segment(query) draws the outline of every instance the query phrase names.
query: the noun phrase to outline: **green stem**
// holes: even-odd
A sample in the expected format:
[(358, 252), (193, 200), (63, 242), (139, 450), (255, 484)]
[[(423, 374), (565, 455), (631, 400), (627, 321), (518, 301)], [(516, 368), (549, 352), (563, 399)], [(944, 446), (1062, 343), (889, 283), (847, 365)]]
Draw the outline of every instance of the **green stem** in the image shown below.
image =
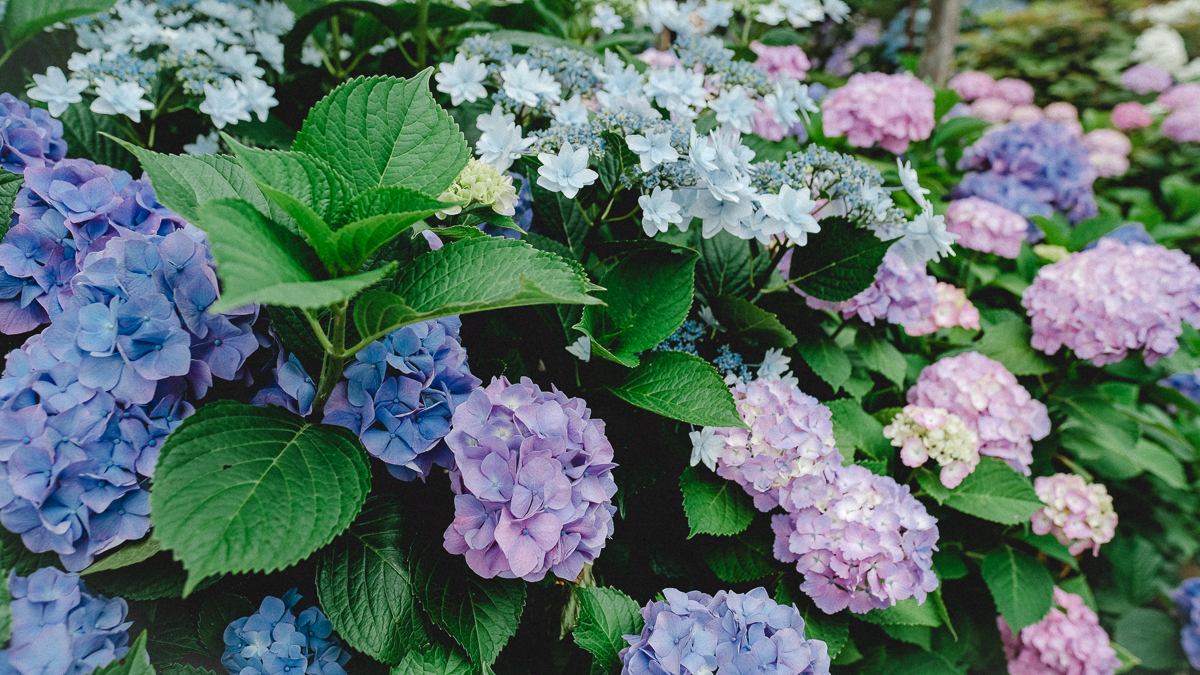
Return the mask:
[[(321, 410), (331, 394), (336, 384), (341, 378), (346, 357), (345, 349), (346, 321), (348, 302), (344, 300), (331, 308), (332, 313), (331, 334), (327, 339), (322, 340), (323, 332), (317, 332), (318, 339), (326, 350), (313, 410)], [(318, 329), (320, 324), (316, 324), (313, 329)], [(316, 323), (310, 316), (310, 322)]]
[(418, 67), (423, 69), (427, 62), (429, 37), (428, 32), (429, 0), (417, 0), (417, 24), (416, 28), (417, 52)]
[(335, 15), (330, 20), (330, 26), (332, 34), (332, 48), (333, 54), (331, 55), (336, 66), (337, 73), (334, 75), (340, 79), (344, 76), (344, 72), (342, 68), (341, 51), (340, 26), (339, 18)]

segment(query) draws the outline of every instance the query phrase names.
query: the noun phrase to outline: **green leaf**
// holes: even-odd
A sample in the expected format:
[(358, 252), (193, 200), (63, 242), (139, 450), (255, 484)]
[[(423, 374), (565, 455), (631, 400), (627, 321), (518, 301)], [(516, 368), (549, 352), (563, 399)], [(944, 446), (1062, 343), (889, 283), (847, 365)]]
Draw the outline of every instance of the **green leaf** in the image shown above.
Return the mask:
[(1045, 234), (1045, 243), (1052, 245), (1066, 247), (1069, 243), (1071, 227), (1063, 214), (1056, 211), (1050, 218), (1038, 215), (1032, 215), (1028, 218)]
[[(173, 663), (162, 666), (160, 670), (160, 675), (218, 675), (210, 669), (188, 664)], [(216, 649), (217, 652), (223, 651), (223, 642), (221, 647)]]
[(593, 352), (629, 367), (635, 367), (639, 364), (638, 354), (656, 346), (675, 332), (686, 319), (693, 302), (694, 270), (699, 254), (689, 249), (656, 243), (653, 248), (638, 250), (623, 257), (609, 269), (599, 283), (606, 289), (598, 294), (605, 304), (585, 307), (581, 321), (576, 327), (591, 338)]
[(1163, 670), (1171, 668), (1182, 662), (1183, 655), (1180, 648), (1178, 627), (1174, 619), (1166, 613), (1153, 609), (1141, 607), (1135, 607), (1122, 614), (1116, 621), (1113, 639), (1142, 661), (1142, 667), (1154, 670)]
[(696, 267), (696, 291), (710, 303), (720, 296), (731, 296), (744, 297), (750, 293), (750, 267), (752, 258), (749, 242), (724, 231), (719, 232), (716, 236), (706, 239), (701, 236), (701, 228), (696, 227), (691, 230), (691, 247), (701, 253), (701, 258)]
[(390, 275), (397, 266), (393, 263), (387, 267), (351, 276), (319, 281), (296, 259), (295, 248), (303, 245), (275, 223), (265, 218), (248, 202), (236, 199), (221, 199), (206, 203), (201, 209), (198, 225), (206, 232), (218, 266), (223, 288), (222, 297), (209, 308), (213, 312), (220, 312), (251, 303), (317, 309), (347, 300)]
[(55, 0), (51, 3), (37, 0), (9, 0), (2, 25), (4, 45), (9, 51), (16, 49), (20, 43), (30, 38), (56, 23), (68, 21), (72, 19), (106, 11), (113, 7), (115, 0)]
[(965, 138), (982, 133), (986, 129), (990, 127), (992, 123), (982, 119), (971, 117), (956, 117), (939, 126), (933, 135), (930, 142), (933, 147), (937, 148), (950, 141)]
[(0, 527), (0, 574), (6, 574), (8, 570), (15, 570), (18, 575), (26, 576), (43, 567), (55, 567), (62, 569), (62, 564), (58, 554), (51, 552), (35, 554), (28, 549), (23, 542), (21, 535), (10, 532), (7, 528)]
[(144, 630), (131, 645), (128, 652), (124, 658), (118, 661), (112, 661), (107, 665), (94, 670), (92, 675), (155, 675), (155, 669), (150, 664), (146, 649), (148, 633)]
[(457, 652), (440, 645), (436, 645), (425, 651), (412, 650), (407, 653), (402, 661), (390, 671), (390, 675), (472, 675), (477, 671), (472, 668), (470, 662), (465, 659)]
[(745, 428), (728, 387), (712, 365), (699, 357), (681, 352), (667, 351), (653, 351), (645, 354), (639, 366), (628, 373), (618, 385), (608, 387), (611, 392), (628, 403), (661, 415), (693, 424), (707, 426)]
[(1186, 489), (1188, 485), (1183, 466), (1179, 459), (1163, 446), (1140, 437), (1131, 452), (1134, 462), (1142, 468), (1161, 479), (1170, 486), (1179, 489)]
[(447, 632), (466, 652), (478, 669), (494, 662), (506, 643), (516, 632), (525, 602), (525, 582), (519, 579), (484, 579), (468, 568), (460, 557), (445, 554), (439, 542), (431, 545), (429, 550), (417, 556), (417, 582), (421, 605), (435, 624)]
[(395, 185), (435, 195), (446, 190), (467, 164), (470, 153), (463, 136), (449, 114), (434, 101), (429, 89), (429, 80), (433, 69), (429, 68), (410, 79), (387, 77), (358, 78), (341, 84), (312, 108), (294, 142), (293, 150), (322, 158), (347, 179), (352, 189), (359, 192), (375, 187)]
[(864, 614), (855, 616), (861, 620), (879, 625), (922, 626), (935, 627), (942, 624), (934, 602), (928, 600), (919, 604), (915, 598), (909, 598), (897, 602), (895, 605), (881, 609), (874, 609)]
[(347, 271), (358, 270), (369, 256), (413, 225), (447, 207), (447, 203), (407, 188), (395, 186), (371, 189), (357, 197), (350, 205), (350, 215), (356, 220), (333, 232), (332, 244), (341, 268)]
[(760, 308), (746, 300), (733, 296), (720, 296), (714, 300), (712, 307), (719, 321), (729, 332), (731, 336), (741, 337), (766, 348), (777, 348), (781, 349), (793, 346), (797, 343), (797, 338), (781, 323), (776, 315)]
[[(975, 346), (979, 352), (999, 362), (1015, 375), (1019, 376), (1048, 374), (1054, 370), (1048, 361), (1038, 352), (1030, 346), (1031, 330), (1022, 318), (1012, 311), (996, 312), (983, 317), (983, 336)], [(996, 323), (988, 319), (999, 319)]]
[(0, 171), (0, 240), (7, 234), (11, 220), (11, 216), (14, 212), (16, 196), (24, 184), (23, 174), (15, 174), (5, 171)]
[(858, 227), (845, 217), (826, 217), (821, 222), (821, 231), (810, 235), (806, 246), (794, 249), (788, 275), (788, 283), (819, 299), (834, 302), (848, 300), (870, 286), (892, 241), (882, 241), (870, 230)]
[(200, 609), (197, 630), (201, 645), (213, 656), (224, 650), (223, 632), (230, 623), (240, 618), (252, 615), (259, 607), (246, 598), (233, 593), (220, 593), (206, 598)]
[(72, 103), (58, 118), (63, 126), (63, 140), (67, 142), (72, 158), (83, 158), (121, 170), (127, 171), (135, 177), (140, 174), (138, 161), (109, 136), (121, 137), (125, 135), (115, 116), (98, 114), (92, 111), (86, 102)]
[(881, 374), (899, 387), (903, 387), (907, 368), (907, 362), (897, 348), (885, 339), (868, 330), (858, 330), (855, 337), (855, 346), (864, 365), (868, 369)]
[[(322, 23), (339, 14), (346, 14), (348, 9), (363, 12), (397, 36), (413, 27), (414, 23), (411, 14), (406, 22), (395, 7), (382, 5), (366, 0), (337, 0), (326, 4), (325, 0), (286, 0), (298, 19), (292, 29), (283, 38), (286, 59), (291, 60), (300, 58), (305, 39)], [(370, 45), (359, 45), (364, 49)], [(438, 5), (431, 5), (431, 10)]]
[(147, 646), (147, 653), (153, 666), (160, 667), (191, 656), (206, 655), (206, 651), (199, 641), (196, 617), (193, 609), (184, 603), (156, 603), (152, 630), (149, 635)]
[(1052, 534), (1039, 535), (1030, 531), (1018, 535), (1019, 538), (1047, 555), (1068, 565), (1077, 571), (1079, 568), (1078, 563), (1074, 556), (1070, 553), (1068, 547), (1059, 542)]
[(935, 472), (923, 466), (918, 468), (913, 472), (922, 490), (939, 504), (944, 504), (947, 498), (953, 493), (942, 484), (940, 478), (940, 472)]
[(151, 534), (144, 539), (138, 541), (125, 544), (112, 553), (98, 560), (80, 573), (82, 577), (94, 573), (122, 568), (142, 562), (162, 551), (162, 544)]
[(939, 654), (925, 651), (911, 651), (894, 658), (889, 655), (882, 667), (874, 672), (878, 675), (964, 675), (965, 669), (955, 665)]
[(594, 656), (595, 662), (603, 673), (614, 674), (620, 672), (622, 664), (617, 654), (629, 645), (622, 637), (627, 634), (638, 634), (642, 629), (644, 622), (636, 602), (617, 589), (606, 587), (579, 588), (575, 591), (580, 603), (579, 625), (572, 631), (575, 642)]
[(1085, 576), (1080, 574), (1059, 582), (1057, 586), (1064, 591), (1080, 596), (1083, 600), (1085, 605), (1094, 611), (1098, 611), (1097, 605), (1093, 594)]
[(998, 610), (1014, 633), (1043, 619), (1053, 606), (1054, 581), (1049, 572), (1033, 557), (1008, 545), (1003, 545), (988, 553), (982, 563), (982, 576), (995, 601)]
[(889, 637), (896, 640), (915, 645), (927, 652), (932, 650), (932, 628), (924, 626), (889, 625), (880, 625), (881, 630)]
[[(182, 597), (187, 580), (187, 573), (182, 564), (172, 559), (170, 552), (163, 551), (143, 562), (113, 570), (95, 573), (86, 577), (89, 587), (98, 589), (111, 596), (119, 596), (131, 601), (144, 601)], [(215, 576), (203, 581), (196, 587), (200, 591), (218, 581)]]
[(362, 512), (346, 532), (323, 550), (316, 575), (316, 583), (320, 604), (338, 633), (350, 646), (386, 664), (397, 664), (410, 650), (429, 641), (423, 618), (417, 609), (413, 575), (414, 567), (410, 547), (404, 540), (403, 529), (414, 525), (403, 515), (400, 503), (390, 496), (376, 495), (367, 500)]
[(721, 479), (706, 469), (688, 467), (682, 472), (679, 483), (683, 494), (683, 507), (689, 523), (689, 539), (697, 534), (732, 535), (740, 533), (748, 527), (753, 517), (753, 507), (748, 496), (735, 482)]
[(952, 490), (944, 502), (946, 506), (983, 519), (1003, 524), (1019, 524), (1028, 521), (1033, 512), (1044, 506), (1027, 478), (1020, 475), (1001, 459), (983, 457), (973, 473), (968, 475), (959, 486)]
[(535, 218), (544, 235), (567, 246), (575, 260), (582, 260), (585, 252), (585, 241), (591, 227), (589, 220), (575, 200), (566, 197), (560, 193), (547, 190), (536, 183), (538, 163), (531, 158), (525, 158), (522, 164), (525, 168), (526, 181), (530, 184)]
[(0, 585), (0, 644), (7, 644), (11, 638), (12, 626), (11, 592), (8, 586), (7, 577)]
[(325, 545), (351, 524), (365, 500), (371, 477), (367, 457), (356, 435), (341, 427), (308, 423), (283, 409), (221, 401), (201, 407), (172, 433), (162, 448), (153, 484), (151, 519), (157, 537), (188, 569), (187, 594), (207, 575), (277, 570), (298, 562)]
[(355, 303), (353, 314), (356, 327), (362, 336), (380, 336), (413, 322), (454, 314), (468, 313), (500, 308), (553, 303), (594, 304), (602, 301), (587, 294), (598, 288), (586, 280), (577, 269), (553, 254), (537, 250), (521, 242), (501, 238), (488, 237), (459, 240), (445, 244), (441, 249), (422, 254), (404, 266), (397, 278), (395, 292), (369, 291)]
[(835, 392), (849, 379), (852, 372), (852, 364), (846, 352), (827, 336), (822, 333), (815, 338), (810, 337), (796, 345), (801, 357), (818, 376), (832, 387)]
[(703, 555), (705, 562), (719, 580), (730, 583), (740, 583), (762, 579), (778, 572), (774, 563), (771, 539), (748, 541), (745, 534), (736, 537), (722, 538), (706, 548)]
[(832, 413), (833, 432), (838, 447), (846, 457), (851, 457), (854, 450), (860, 450), (871, 459), (888, 459), (894, 452), (890, 443), (883, 435), (883, 424), (864, 411), (860, 402), (854, 399), (844, 398), (826, 403)]

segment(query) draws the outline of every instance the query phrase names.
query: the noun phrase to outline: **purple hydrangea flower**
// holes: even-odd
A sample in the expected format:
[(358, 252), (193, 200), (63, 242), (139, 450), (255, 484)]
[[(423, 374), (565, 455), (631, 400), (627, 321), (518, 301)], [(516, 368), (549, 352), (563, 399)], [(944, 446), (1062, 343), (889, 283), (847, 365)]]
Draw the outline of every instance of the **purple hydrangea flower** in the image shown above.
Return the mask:
[(744, 594), (720, 590), (714, 597), (695, 590), (686, 594), (675, 589), (664, 589), (665, 601), (651, 601), (640, 611), (645, 621), (641, 634), (624, 636), (630, 644), (618, 654), (623, 664), (622, 675), (639, 675), (669, 673), (680, 675), (698, 675), (716, 672), (744, 675), (828, 675), (830, 663), (826, 643), (816, 639), (806, 639), (803, 618), (795, 607), (776, 603), (761, 586)]
[[(935, 278), (928, 274), (922, 265), (918, 268), (910, 267), (897, 254), (889, 252), (880, 267), (871, 286), (849, 300), (840, 302), (828, 302), (806, 295), (797, 288), (793, 287), (796, 292), (803, 296), (810, 307), (838, 312), (847, 320), (856, 315), (869, 324), (874, 325), (876, 319), (884, 319), (890, 323), (906, 326), (919, 323), (930, 315), (938, 299)], [(780, 262), (779, 269), (786, 279), (790, 266), (790, 250)]]
[(1176, 606), (1176, 612), (1184, 620), (1185, 624), (1181, 630), (1181, 644), (1190, 662), (1194, 668), (1200, 668), (1200, 578), (1193, 577), (1184, 580), (1180, 587), (1170, 595)]
[(27, 577), (20, 577), (10, 571), (8, 582), (11, 595), (12, 635), (9, 647), (0, 653), (0, 660), (7, 662), (8, 667), (2, 670), (22, 675), (48, 675), (85, 674), (124, 657), (129, 650), (129, 640), (126, 602), (120, 598), (109, 599), (89, 592), (77, 574), (65, 573), (51, 567), (37, 570)]
[(612, 534), (615, 509), (611, 501), (617, 489), (611, 474), (613, 450), (604, 433), (604, 421), (592, 419), (583, 399), (569, 398), (555, 388), (546, 393), (525, 377), (516, 385), (501, 376), (484, 389), (475, 389), (453, 414), (453, 429), (446, 440), (455, 461), (451, 473), (456, 517), (444, 534), (444, 547), (452, 554), (465, 554), (469, 566), (482, 577), (522, 578), (528, 581), (540, 581), (548, 570), (567, 581), (577, 578), (585, 564), (593, 561)]
[(52, 165), (63, 159), (68, 146), (63, 139), (63, 125), (43, 109), (33, 109), (10, 94), (0, 94), (0, 167), (13, 173), (21, 174), (28, 168)]
[(230, 623), (224, 631), (225, 650), (220, 661), (230, 675), (347, 675), (344, 666), (351, 656), (341, 648), (339, 638), (333, 634), (332, 624), (320, 609), (314, 606), (296, 614), (295, 607), (302, 597), (293, 588), (281, 598), (266, 596), (253, 616), (240, 618)]
[(1088, 483), (1081, 475), (1060, 473), (1036, 478), (1034, 484), (1038, 497), (1047, 505), (1034, 513), (1031, 519), (1033, 531), (1038, 535), (1053, 534), (1061, 544), (1068, 547), (1071, 555), (1078, 555), (1090, 548), (1096, 556), (1102, 544), (1112, 540), (1118, 520), (1111, 497), (1103, 483)]
[(923, 604), (927, 594), (938, 587), (938, 579), (930, 567), (938, 538), (937, 520), (910, 494), (908, 486), (902, 486), (890, 477), (877, 475), (860, 466), (837, 467), (835, 481), (823, 486), (811, 485), (806, 491), (794, 491), (792, 499), (782, 503), (788, 513), (772, 516), (775, 557), (784, 562), (795, 562), (805, 579), (801, 587), (824, 612), (832, 614), (847, 607), (859, 614), (893, 605), (896, 601), (914, 597)]
[(894, 153), (902, 153), (908, 148), (909, 142), (929, 138), (934, 126), (934, 90), (916, 78), (905, 74), (887, 74), (874, 72), (853, 74), (846, 85), (834, 91), (822, 101), (824, 135), (831, 138), (846, 135), (849, 144), (856, 147), (871, 147), (876, 144)]
[(1121, 664), (1106, 632), (1099, 624), (1096, 614), (1086, 606), (1082, 598), (1056, 587), (1054, 591), (1055, 604), (1046, 617), (1036, 624), (1026, 627), (1015, 635), (1003, 617), (997, 617), (997, 623), (1000, 630), (1009, 672), (1033, 675), (1057, 675), (1061, 673), (1077, 673), (1081, 675), (1112, 675)]

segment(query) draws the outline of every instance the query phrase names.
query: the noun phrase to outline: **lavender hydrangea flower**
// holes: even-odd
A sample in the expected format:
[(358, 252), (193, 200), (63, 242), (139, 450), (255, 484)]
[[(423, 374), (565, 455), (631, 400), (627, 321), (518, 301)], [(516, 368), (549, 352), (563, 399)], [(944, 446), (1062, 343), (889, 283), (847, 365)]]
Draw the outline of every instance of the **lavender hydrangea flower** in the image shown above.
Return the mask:
[(1171, 597), (1176, 606), (1176, 612), (1185, 622), (1180, 634), (1182, 647), (1193, 667), (1200, 668), (1200, 578), (1193, 577), (1183, 581), (1179, 588), (1172, 592)]
[(20, 174), (30, 167), (46, 167), (63, 159), (68, 146), (63, 139), (63, 125), (44, 109), (31, 109), (29, 105), (10, 94), (0, 94), (0, 167), (10, 172)]
[(294, 587), (280, 598), (268, 596), (263, 599), (258, 610), (250, 616), (240, 618), (230, 623), (224, 631), (225, 650), (220, 661), (230, 675), (301, 675), (347, 675), (344, 667), (351, 655), (341, 648), (339, 639), (333, 632), (332, 624), (321, 610), (314, 605), (297, 614), (295, 607), (302, 597)]
[(661, 674), (698, 675), (716, 672), (751, 675), (828, 675), (830, 663), (827, 646), (822, 640), (806, 639), (803, 618), (795, 607), (776, 603), (761, 586), (744, 594), (722, 590), (713, 597), (698, 591), (685, 593), (669, 588), (662, 591), (666, 601), (651, 601), (640, 611), (645, 621), (641, 634), (625, 636), (630, 645), (618, 653), (623, 665), (622, 675)]
[(895, 604), (899, 600), (915, 597), (921, 604), (939, 583), (930, 566), (938, 538), (937, 520), (910, 494), (908, 486), (902, 486), (890, 477), (877, 475), (858, 465), (836, 468), (834, 482), (804, 491), (793, 491), (791, 500), (782, 503), (788, 513), (772, 516), (775, 557), (783, 562), (795, 562), (805, 579), (800, 588), (824, 611), (831, 614), (849, 607), (851, 612), (863, 613)]
[(877, 143), (885, 149), (898, 154), (906, 150), (910, 142), (929, 138), (934, 125), (934, 91), (918, 79), (905, 74), (860, 73), (851, 76), (846, 85), (833, 91), (822, 103), (824, 135), (831, 138), (846, 135), (851, 146), (870, 147)]
[(0, 661), (9, 666), (3, 671), (25, 675), (64, 675), (68, 673), (84, 675), (123, 657), (129, 652), (129, 622), (125, 621), (128, 610), (125, 600), (118, 598), (111, 599), (90, 593), (78, 575), (48, 567), (37, 570), (27, 577), (18, 577), (13, 570), (9, 575), (8, 583), (11, 596), (12, 636), (8, 648), (0, 652)]
[[(824, 301), (805, 294), (797, 288), (792, 289), (804, 297), (811, 308), (840, 312), (845, 319), (857, 316), (872, 326), (878, 318), (902, 326), (917, 324), (930, 315), (938, 299), (936, 279), (927, 273), (923, 265), (916, 267), (910, 266), (895, 253), (889, 252), (880, 267), (871, 286), (849, 300), (838, 302)], [(786, 278), (790, 267), (790, 250), (784, 257), (779, 266), (781, 274)]]
[(260, 346), (251, 328), (258, 311), (253, 306), (214, 316), (205, 312), (218, 295), (214, 264), (202, 232), (190, 225), (166, 236), (146, 236), (127, 229), (87, 256), (81, 271), (58, 291), (62, 310), (49, 327), (9, 354), (0, 389), (0, 462), (7, 489), (0, 501), (0, 524), (19, 534), (30, 551), (57, 551), (68, 570), (82, 570), (99, 554), (127, 541), (142, 538), (149, 529), (148, 483), (164, 439), (194, 410), (190, 402), (204, 396), (214, 379), (241, 379), (246, 358)]
[(997, 617), (1010, 673), (1027, 673), (1031, 675), (1057, 675), (1067, 673), (1077, 673), (1081, 675), (1112, 675), (1121, 664), (1107, 634), (1099, 624), (1096, 614), (1086, 606), (1082, 598), (1056, 587), (1054, 591), (1055, 604), (1046, 617), (1036, 624), (1025, 628), (1015, 635), (1003, 617)]
[(1185, 253), (1155, 244), (1123, 243), (1114, 239), (1102, 239), (1094, 249), (1073, 254), (1065, 260), (1042, 268), (1022, 299), (1022, 304), (1032, 318), (1033, 335), (1031, 343), (1034, 348), (1053, 355), (1064, 344), (1080, 358), (1089, 359), (1097, 366), (1122, 361), (1131, 349), (1142, 349), (1145, 362), (1149, 365), (1176, 352), (1183, 321), (1200, 328), (1200, 271)]
[(604, 433), (604, 421), (592, 419), (583, 399), (567, 397), (555, 388), (546, 393), (526, 377), (514, 385), (502, 376), (483, 389), (476, 389), (453, 413), (453, 429), (446, 440), (455, 457), (450, 479), (455, 493), (455, 518), (444, 534), (444, 547), (452, 554), (464, 554), (471, 569), (484, 578), (497, 576), (538, 581), (550, 570), (561, 579), (573, 580), (598, 555), (613, 531), (613, 515), (617, 508), (610, 503), (617, 489), (611, 474), (613, 450)]
[(976, 197), (969, 197), (951, 202), (945, 212), (947, 230), (959, 235), (958, 244), (963, 247), (994, 254), (1008, 258), (1017, 258), (1021, 244), (1025, 239), (1028, 223), (1022, 216), (998, 204)]
[(1032, 529), (1037, 534), (1053, 534), (1062, 545), (1068, 546), (1071, 555), (1077, 555), (1090, 548), (1096, 556), (1102, 544), (1112, 540), (1118, 520), (1117, 515), (1113, 509), (1113, 500), (1102, 483), (1087, 483), (1082, 476), (1071, 474), (1056, 474), (1035, 478), (1034, 485), (1038, 497), (1047, 505), (1032, 514)]

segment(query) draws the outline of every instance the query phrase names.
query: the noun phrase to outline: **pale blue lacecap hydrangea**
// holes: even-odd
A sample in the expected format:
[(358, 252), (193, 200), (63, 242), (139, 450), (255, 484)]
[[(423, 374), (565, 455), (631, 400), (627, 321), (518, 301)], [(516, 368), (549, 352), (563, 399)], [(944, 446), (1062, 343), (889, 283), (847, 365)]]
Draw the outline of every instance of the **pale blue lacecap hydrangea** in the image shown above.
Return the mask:
[(767, 70), (750, 61), (734, 59), (735, 53), (725, 47), (721, 38), (709, 36), (686, 36), (678, 38), (672, 46), (676, 53), (681, 65), (690, 70), (698, 65), (705, 74), (707, 83), (725, 88), (740, 85), (761, 96), (771, 93), (775, 89)]
[(840, 153), (815, 145), (809, 145), (803, 152), (789, 153), (783, 163), (767, 160), (751, 165), (752, 186), (759, 192), (778, 193), (784, 185), (810, 188), (812, 199), (821, 199), (840, 203), (839, 213), (864, 224), (887, 225), (906, 225), (907, 217), (894, 203), (878, 169), (850, 155)]
[(19, 174), (29, 167), (42, 167), (56, 163), (64, 157), (67, 145), (63, 139), (63, 127), (61, 122), (52, 118), (45, 109), (31, 109), (29, 105), (9, 94), (0, 94), (0, 168)]
[(82, 570), (97, 555), (126, 541), (140, 539), (148, 532), (149, 494), (146, 490), (165, 437), (193, 412), (191, 402), (204, 397), (214, 378), (235, 381), (245, 376), (245, 359), (260, 346), (252, 330), (258, 307), (249, 306), (214, 316), (206, 311), (219, 296), (212, 257), (201, 231), (189, 225), (166, 236), (145, 236), (127, 229), (85, 258), (81, 271), (57, 289), (61, 310), (49, 327), (9, 354), (0, 386), (0, 502), (0, 521), (34, 552), (56, 551), (68, 570)]
[(564, 580), (575, 580), (586, 565), (593, 562), (613, 532), (613, 497), (618, 489), (612, 477), (613, 450), (604, 433), (604, 421), (592, 418), (584, 400), (568, 397), (558, 390), (543, 391), (526, 377), (514, 385), (501, 376), (485, 388), (475, 390), (454, 412), (453, 429), (446, 440), (455, 457), (450, 476), (455, 498), (455, 518), (444, 534), (444, 547), (449, 553), (465, 555), (469, 567), (480, 576), (541, 580), (549, 570)]
[(341, 648), (340, 640), (333, 632), (332, 624), (316, 605), (298, 613), (295, 608), (302, 597), (294, 587), (280, 598), (269, 596), (264, 598), (258, 610), (250, 616), (237, 619), (228, 625), (223, 636), (226, 647), (221, 659), (222, 664), (230, 675), (347, 675), (344, 667), (351, 655)]
[(743, 675), (828, 675), (830, 663), (827, 646), (822, 640), (806, 639), (804, 620), (795, 606), (777, 604), (762, 587), (743, 594), (722, 590), (713, 597), (696, 590), (686, 594), (673, 588), (663, 590), (664, 600), (650, 602), (640, 611), (645, 623), (641, 634), (624, 636), (629, 645), (618, 654), (623, 664), (622, 675), (704, 675), (715, 672)]
[(120, 598), (108, 598), (90, 593), (77, 574), (62, 572), (54, 567), (45, 567), (23, 578), (11, 570), (7, 581), (11, 597), (12, 635), (8, 648), (0, 652), (0, 673), (23, 675), (85, 675), (125, 656), (129, 650), (129, 640), (126, 601)]

